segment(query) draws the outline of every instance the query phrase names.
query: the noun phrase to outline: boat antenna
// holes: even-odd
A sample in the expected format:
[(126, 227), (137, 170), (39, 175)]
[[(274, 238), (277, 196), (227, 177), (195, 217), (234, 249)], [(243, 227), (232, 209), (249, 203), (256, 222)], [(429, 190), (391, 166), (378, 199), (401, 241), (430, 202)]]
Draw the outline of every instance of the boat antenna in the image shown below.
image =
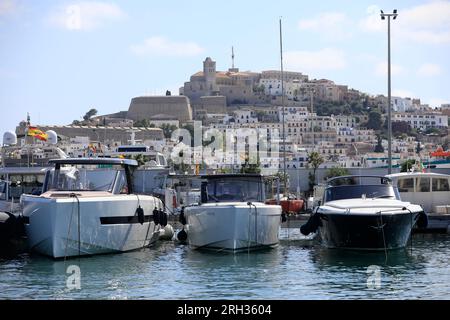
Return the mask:
[(286, 152), (285, 129), (285, 117), (284, 94), (284, 83), (283, 60), (283, 56), (282, 33), (282, 18), (281, 16), (279, 20), (280, 42), (280, 54), (281, 88), (281, 93), (282, 115), (282, 133), (283, 155), (283, 171), (284, 193), (286, 193), (287, 186), (286, 165)]

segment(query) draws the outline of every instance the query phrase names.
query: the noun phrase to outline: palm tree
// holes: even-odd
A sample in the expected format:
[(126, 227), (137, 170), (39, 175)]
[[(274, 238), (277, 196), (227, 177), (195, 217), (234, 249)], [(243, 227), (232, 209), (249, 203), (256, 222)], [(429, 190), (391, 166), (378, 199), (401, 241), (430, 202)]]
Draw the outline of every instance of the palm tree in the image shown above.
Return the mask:
[(316, 181), (316, 172), (319, 167), (324, 161), (323, 157), (322, 157), (318, 152), (314, 151), (310, 153), (308, 157), (308, 161), (307, 165), (308, 167), (312, 167), (313, 170), (312, 175), (310, 171), (309, 175), (309, 183), (310, 191), (312, 191), (315, 183)]

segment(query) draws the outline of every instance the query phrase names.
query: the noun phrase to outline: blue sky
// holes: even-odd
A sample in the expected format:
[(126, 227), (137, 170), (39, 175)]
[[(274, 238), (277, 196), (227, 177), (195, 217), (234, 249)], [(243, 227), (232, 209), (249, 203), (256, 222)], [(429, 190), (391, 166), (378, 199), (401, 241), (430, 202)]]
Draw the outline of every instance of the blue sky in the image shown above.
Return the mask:
[(235, 46), (235, 65), (242, 70), (260, 71), (279, 68), (279, 16), (283, 21), (283, 36), (285, 60), (285, 70), (305, 72), (312, 78), (326, 78), (370, 94), (386, 94), (387, 24), (379, 19), (379, 8), (390, 13), (394, 8), (399, 10), (399, 18), (392, 22), (392, 87), (394, 96), (421, 98), (422, 102), (437, 106), (441, 103), (450, 103), (450, 1), (376, 1), (372, 0), (310, 1), (244, 1), (240, 0), (144, 1), (94, 1), (0, 0), (0, 127), (2, 132), (11, 129), (30, 112), (33, 124), (67, 124), (80, 117), (91, 108), (96, 108), (100, 114), (127, 110), (131, 97), (144, 94), (164, 94), (166, 89), (178, 93), (178, 89), (194, 73), (201, 70), (203, 58), (210, 56), (216, 61), (218, 70), (227, 70), (231, 64), (231, 46)]

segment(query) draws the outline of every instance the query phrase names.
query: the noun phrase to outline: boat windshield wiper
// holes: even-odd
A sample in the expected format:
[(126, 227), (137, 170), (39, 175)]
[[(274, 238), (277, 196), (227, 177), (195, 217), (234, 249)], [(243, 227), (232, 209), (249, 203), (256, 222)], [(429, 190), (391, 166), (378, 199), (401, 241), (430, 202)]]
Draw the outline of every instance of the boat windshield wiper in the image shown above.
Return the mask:
[(372, 199), (385, 198), (391, 198), (395, 196), (391, 195), (381, 195), (379, 196), (371, 197)]
[(214, 196), (209, 194), (208, 197), (209, 198), (210, 198), (216, 202), (219, 202), (219, 199), (218, 198)]

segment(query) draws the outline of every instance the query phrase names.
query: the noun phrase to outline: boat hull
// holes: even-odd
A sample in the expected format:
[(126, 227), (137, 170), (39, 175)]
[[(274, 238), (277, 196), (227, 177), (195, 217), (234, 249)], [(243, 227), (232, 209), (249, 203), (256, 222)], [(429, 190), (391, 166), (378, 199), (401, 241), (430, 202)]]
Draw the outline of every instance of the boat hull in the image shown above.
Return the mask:
[[(160, 227), (153, 222), (153, 209), (162, 207), (160, 200), (150, 196), (139, 196), (139, 201), (136, 195), (124, 195), (109, 197), (86, 197), (72, 198), (67, 197), (55, 198), (38, 197), (26, 195), (22, 197), (24, 219), (29, 248), (33, 251), (55, 258), (122, 252), (138, 249), (149, 245), (158, 239)], [(139, 205), (144, 209), (144, 223), (140, 224), (136, 211)]]
[(221, 203), (219, 204), (208, 204), (190, 207), (185, 208), (185, 215), (187, 223), (186, 228), (189, 245), (196, 249), (202, 248), (232, 251), (261, 249), (278, 245), (279, 241), (279, 232), (281, 211), (281, 207), (276, 205), (267, 205), (260, 203), (256, 203), (250, 207), (246, 203), (238, 204), (229, 204)]
[(407, 244), (411, 234), (411, 230), (418, 218), (418, 213), (407, 213), (381, 214), (336, 214), (330, 213), (324, 214), (320, 214), (321, 222), (319, 229), (320, 238), (324, 246), (328, 248), (334, 248), (364, 250), (388, 250), (404, 248)]

